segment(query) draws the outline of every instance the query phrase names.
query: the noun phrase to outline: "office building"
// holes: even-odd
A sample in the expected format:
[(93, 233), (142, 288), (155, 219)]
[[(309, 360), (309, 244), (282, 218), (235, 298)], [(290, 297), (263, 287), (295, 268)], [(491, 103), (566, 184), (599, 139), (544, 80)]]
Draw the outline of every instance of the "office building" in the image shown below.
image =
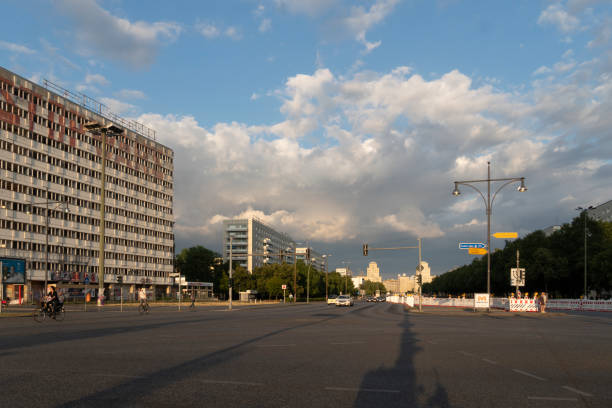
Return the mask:
[(272, 227), (255, 217), (250, 217), (242, 219), (232, 219), (224, 221), (224, 238), (223, 253), (224, 263), (229, 260), (230, 250), (230, 236), (232, 241), (232, 260), (233, 266), (240, 265), (245, 268), (251, 273), (258, 267), (271, 263), (293, 263), (295, 247), (295, 243), (289, 235), (277, 231)]
[[(173, 151), (156, 141), (155, 132), (138, 123), (121, 118), (109, 111), (107, 107), (84, 95), (71, 92), (45, 80), (42, 87), (0, 67), (0, 257), (8, 264), (13, 260), (24, 262), (23, 277), (12, 276), (13, 282), (4, 286), (3, 296), (28, 300), (39, 296), (46, 281), (63, 289), (66, 296), (81, 296), (88, 291), (94, 293), (98, 286), (101, 227), (100, 219), (104, 209), (104, 281), (111, 297), (118, 293), (117, 279), (120, 275), (129, 294), (142, 285), (159, 295), (170, 294), (173, 278), (169, 276), (173, 270), (174, 249), (173, 186)], [(102, 127), (103, 134), (87, 130), (86, 125), (95, 124)], [(106, 149), (104, 162), (101, 155), (104, 137)], [(103, 186), (105, 191), (105, 206), (101, 206)], [(101, 182), (103, 170), (105, 174), (104, 186)], [(108, 134), (110, 124), (114, 132)]]

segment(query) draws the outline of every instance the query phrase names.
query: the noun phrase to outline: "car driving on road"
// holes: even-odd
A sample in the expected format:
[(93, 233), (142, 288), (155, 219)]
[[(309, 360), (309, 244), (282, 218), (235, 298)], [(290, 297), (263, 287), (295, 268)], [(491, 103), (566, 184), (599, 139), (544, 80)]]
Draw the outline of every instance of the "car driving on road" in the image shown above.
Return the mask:
[(352, 297), (351, 297), (348, 295), (340, 295), (336, 300), (336, 306), (353, 306), (354, 304)]
[(330, 295), (327, 300), (327, 304), (329, 305), (332, 304), (336, 304), (337, 295)]

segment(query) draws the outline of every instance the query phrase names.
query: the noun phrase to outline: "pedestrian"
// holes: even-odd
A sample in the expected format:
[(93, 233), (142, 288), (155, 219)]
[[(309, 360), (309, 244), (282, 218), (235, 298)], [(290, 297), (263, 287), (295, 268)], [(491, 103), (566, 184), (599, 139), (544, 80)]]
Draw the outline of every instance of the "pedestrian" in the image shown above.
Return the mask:
[(195, 302), (196, 298), (195, 294), (195, 290), (192, 290), (191, 295), (191, 303), (190, 308), (194, 308), (195, 306)]
[(540, 295), (540, 309), (541, 313), (546, 313), (547, 294), (544, 292), (543, 291)]

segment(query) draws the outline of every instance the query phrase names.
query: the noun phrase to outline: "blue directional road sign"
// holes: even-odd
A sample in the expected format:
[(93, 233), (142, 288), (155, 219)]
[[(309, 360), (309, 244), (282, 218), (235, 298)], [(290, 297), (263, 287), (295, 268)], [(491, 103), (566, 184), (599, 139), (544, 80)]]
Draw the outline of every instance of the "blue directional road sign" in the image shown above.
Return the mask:
[(460, 249), (479, 248), (484, 249), (486, 248), (486, 244), (482, 243), (459, 243), (459, 249)]

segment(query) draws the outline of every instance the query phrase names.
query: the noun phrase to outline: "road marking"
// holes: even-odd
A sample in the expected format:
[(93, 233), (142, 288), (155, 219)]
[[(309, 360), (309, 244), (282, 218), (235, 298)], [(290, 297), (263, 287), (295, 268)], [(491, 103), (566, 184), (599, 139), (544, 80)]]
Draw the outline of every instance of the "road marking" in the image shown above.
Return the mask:
[(202, 382), (210, 384), (217, 384), (238, 385), (259, 386), (263, 386), (263, 384), (261, 383), (247, 382), (236, 381), (214, 380), (199, 380)]
[(457, 351), (461, 354), (462, 354), (466, 356), (475, 357), (475, 355), (471, 353), (464, 351)]
[(575, 398), (570, 398), (550, 397), (545, 397), (527, 396), (528, 400), (539, 400), (558, 401), (577, 401), (577, 399)]
[(329, 344), (334, 345), (346, 345), (359, 344), (363, 344), (366, 342), (364, 341), (354, 341), (352, 342), (334, 342)]
[(590, 397), (594, 396), (592, 394), (585, 392), (579, 390), (569, 386), (563, 386), (562, 388), (576, 393), (585, 396)]
[(513, 371), (526, 376), (537, 379), (542, 381), (546, 381), (546, 379), (535, 375), (521, 370), (515, 369), (513, 369)]
[(369, 392), (390, 393), (398, 393), (401, 391), (397, 390), (382, 389), (360, 388), (355, 388), (333, 387), (325, 387), (325, 390), (334, 391), (339, 391), (360, 392)]
[(270, 344), (266, 345), (258, 345), (255, 347), (292, 347), (297, 345), (295, 344)]
[(484, 358), (482, 358), (482, 360), (488, 363), (495, 365), (498, 363), (495, 361)]

